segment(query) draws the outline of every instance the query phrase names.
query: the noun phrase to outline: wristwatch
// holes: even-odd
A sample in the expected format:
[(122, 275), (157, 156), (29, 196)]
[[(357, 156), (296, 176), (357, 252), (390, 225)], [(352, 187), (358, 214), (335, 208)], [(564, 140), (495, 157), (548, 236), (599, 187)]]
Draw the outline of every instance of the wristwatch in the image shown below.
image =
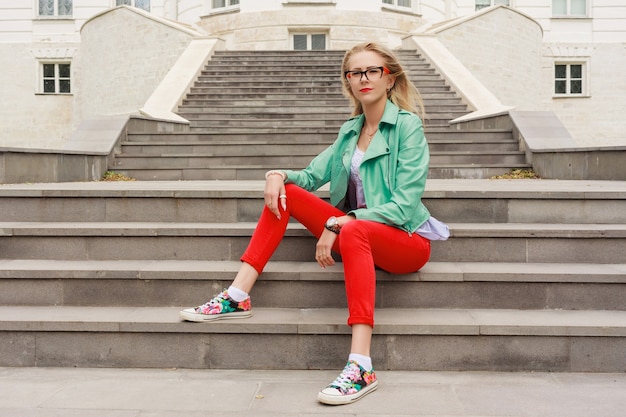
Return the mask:
[(329, 218), (328, 219), (325, 224), (325, 228), (337, 234), (341, 233), (340, 232), (341, 227), (338, 223), (338, 221), (336, 217), (333, 216)]

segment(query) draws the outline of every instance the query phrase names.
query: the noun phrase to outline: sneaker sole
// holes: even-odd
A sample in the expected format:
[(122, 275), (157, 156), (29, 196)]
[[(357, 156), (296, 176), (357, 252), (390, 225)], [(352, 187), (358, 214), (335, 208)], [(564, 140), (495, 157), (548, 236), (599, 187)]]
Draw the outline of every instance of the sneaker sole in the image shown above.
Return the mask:
[(319, 392), (317, 399), (322, 403), (329, 405), (343, 405), (352, 403), (362, 398), (366, 395), (376, 390), (377, 389), (378, 381), (376, 381), (360, 391), (354, 394), (346, 395), (330, 395)]
[(252, 313), (250, 311), (219, 314), (211, 315), (181, 311), (179, 314), (181, 319), (186, 321), (197, 322), (208, 322), (221, 320), (232, 319), (247, 318), (252, 316)]

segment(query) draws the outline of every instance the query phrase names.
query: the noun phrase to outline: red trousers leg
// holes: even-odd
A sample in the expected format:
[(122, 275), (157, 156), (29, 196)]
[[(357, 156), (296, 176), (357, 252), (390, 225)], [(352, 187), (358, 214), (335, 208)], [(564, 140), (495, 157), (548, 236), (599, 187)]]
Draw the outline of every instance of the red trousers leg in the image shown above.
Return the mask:
[(367, 324), (374, 327), (374, 311), (376, 286), (375, 265), (389, 273), (404, 274), (418, 271), (428, 260), (430, 256), (430, 241), (414, 233), (410, 234), (397, 228), (372, 221), (358, 220), (346, 224), (341, 231), (340, 238), (341, 252), (344, 269), (346, 290), (349, 313), (348, 325)]
[[(394, 227), (375, 222), (363, 220), (356, 220), (345, 224), (333, 247), (333, 251), (341, 254), (344, 271), (349, 313), (348, 325), (363, 324), (374, 325), (375, 290), (376, 286), (375, 265), (389, 273), (403, 274), (418, 271), (430, 258), (430, 241), (416, 234), (411, 234)], [(292, 184), (286, 184), (287, 207), (279, 220), (265, 206), (247, 249), (241, 257), (241, 261), (248, 263), (260, 274), (282, 240), (290, 217), (293, 217), (306, 227), (316, 238), (320, 237), (324, 229), (324, 224), (330, 216), (343, 216), (343, 212), (315, 195)]]
[[(287, 208), (285, 212), (280, 207), (281, 219), (279, 219), (265, 207), (248, 246), (241, 258), (241, 261), (248, 263), (260, 274), (282, 240), (290, 217), (293, 217), (308, 229), (315, 237), (319, 238), (324, 230), (324, 225), (327, 219), (332, 216), (343, 216), (343, 212), (317, 196), (293, 184), (286, 184)], [(339, 244), (336, 240), (333, 249), (338, 252)]]

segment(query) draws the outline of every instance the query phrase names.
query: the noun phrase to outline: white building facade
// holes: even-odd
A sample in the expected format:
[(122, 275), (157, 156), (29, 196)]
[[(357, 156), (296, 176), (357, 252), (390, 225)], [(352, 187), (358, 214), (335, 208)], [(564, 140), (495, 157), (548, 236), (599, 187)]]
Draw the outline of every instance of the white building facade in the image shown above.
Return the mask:
[(626, 66), (626, 3), (622, 0), (222, 0), (14, 0), (0, 2), (0, 122), (0, 148), (58, 149), (70, 138), (81, 122), (90, 118), (139, 112), (154, 95), (181, 57), (192, 54), (189, 47), (208, 40), (219, 40), (220, 48), (246, 50), (301, 49), (346, 49), (363, 40), (376, 40), (393, 48), (429, 46), (434, 53), (431, 58), (444, 74), (451, 57), (506, 108), (555, 112), (580, 146), (626, 146), (626, 119), (621, 113), (626, 107), (626, 80), (620, 73)]

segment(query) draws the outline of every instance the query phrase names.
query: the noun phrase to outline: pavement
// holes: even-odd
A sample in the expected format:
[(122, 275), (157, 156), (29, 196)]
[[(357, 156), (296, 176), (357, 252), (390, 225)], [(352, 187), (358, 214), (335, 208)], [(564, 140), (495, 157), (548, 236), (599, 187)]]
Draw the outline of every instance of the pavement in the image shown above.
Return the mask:
[(0, 417), (172, 417), (247, 416), (274, 417), (350, 416), (505, 417), (624, 417), (626, 413), (626, 373), (504, 373), (482, 372), (418, 372), (378, 371), (379, 388), (352, 405), (330, 406), (317, 403), (316, 393), (335, 377), (339, 371), (270, 371), (248, 370), (68, 368), (27, 368), (0, 368)]

